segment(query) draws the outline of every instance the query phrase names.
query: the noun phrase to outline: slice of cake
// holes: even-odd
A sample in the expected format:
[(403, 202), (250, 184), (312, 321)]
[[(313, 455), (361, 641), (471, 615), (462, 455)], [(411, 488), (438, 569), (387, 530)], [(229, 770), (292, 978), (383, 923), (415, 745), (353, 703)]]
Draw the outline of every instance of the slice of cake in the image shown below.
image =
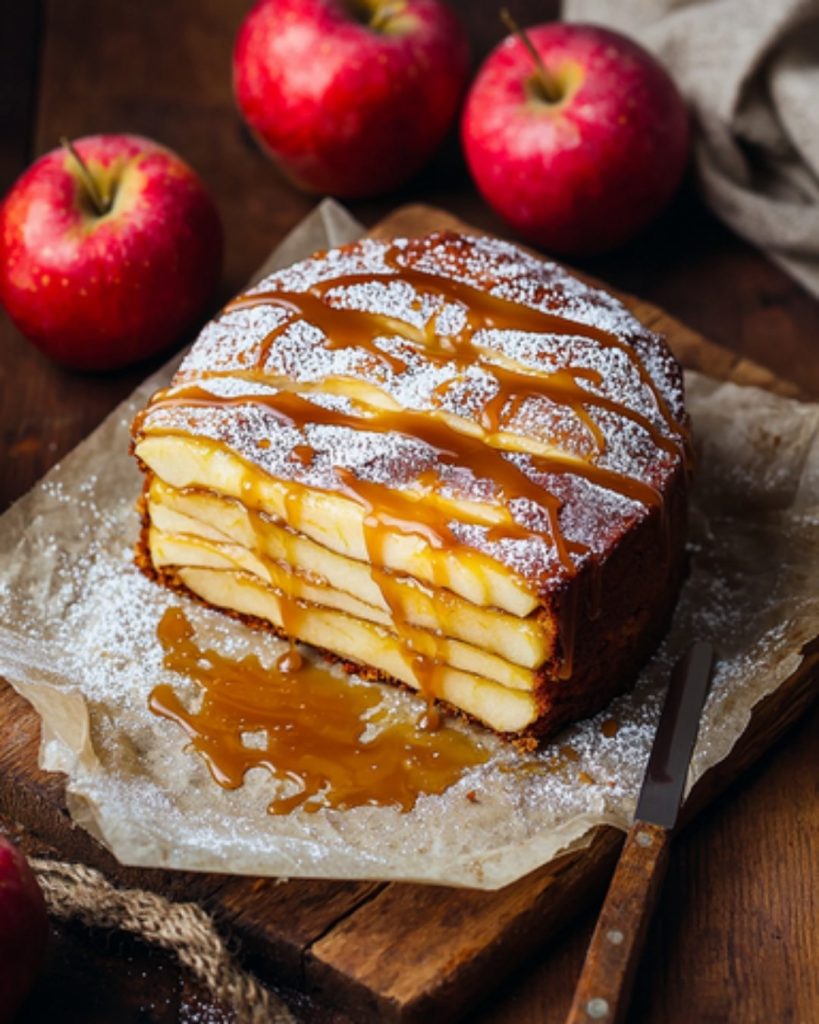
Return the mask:
[(539, 736), (598, 709), (629, 683), (667, 624), (679, 584), (685, 527), (687, 426), (680, 369), (661, 338), (644, 327), (614, 298), (512, 245), (494, 239), (442, 233), (388, 243), (368, 240), (315, 256), (269, 278), (233, 301), (203, 331), (169, 387), (155, 395), (133, 424), (134, 450), (146, 475), (140, 566), (163, 583), (330, 653), (369, 677), (402, 682), (506, 735)]

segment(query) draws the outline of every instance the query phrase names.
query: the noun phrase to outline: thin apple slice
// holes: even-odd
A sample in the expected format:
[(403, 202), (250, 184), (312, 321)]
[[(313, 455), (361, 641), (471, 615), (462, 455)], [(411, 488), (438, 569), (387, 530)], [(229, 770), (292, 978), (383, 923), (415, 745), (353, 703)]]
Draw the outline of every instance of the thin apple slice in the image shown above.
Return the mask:
[[(395, 636), (392, 616), (322, 582), (305, 576), (267, 558), (260, 558), (239, 545), (169, 534), (153, 528), (149, 532), (149, 549), (154, 566), (181, 568), (209, 568), (248, 573), (286, 597), (301, 602), (310, 607), (336, 609), (354, 618), (382, 626)], [(401, 623), (402, 638), (412, 651), (442, 664), (446, 664), (488, 678), (513, 689), (533, 690), (539, 679), (534, 671), (517, 666), (483, 649), (443, 635)]]

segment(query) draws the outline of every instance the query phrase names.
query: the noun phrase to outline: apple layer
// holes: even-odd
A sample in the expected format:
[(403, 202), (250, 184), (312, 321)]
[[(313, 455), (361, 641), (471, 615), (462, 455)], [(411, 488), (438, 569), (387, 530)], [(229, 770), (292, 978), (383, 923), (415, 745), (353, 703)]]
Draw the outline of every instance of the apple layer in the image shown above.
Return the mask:
[[(177, 489), (193, 488), (236, 499), (252, 510), (261, 510), (332, 551), (368, 565), (370, 561), (365, 532), (366, 509), (340, 494), (306, 487), (266, 475), (223, 446), (207, 439), (167, 433), (152, 433), (148, 427), (135, 446), (136, 455), (158, 478)], [(539, 607), (538, 596), (508, 568), (475, 550), (458, 546), (435, 548), (419, 533), (394, 531), (386, 536), (380, 550), (381, 567), (449, 590), (475, 605), (500, 609), (521, 618), (529, 615)]]
[[(335, 589), (320, 579), (311, 579), (291, 567), (260, 557), (239, 545), (222, 543), (188, 535), (169, 534), (152, 527), (148, 534), (148, 544), (152, 562), (156, 568), (210, 568), (229, 571), (242, 571), (256, 577), (287, 599), (299, 601), (309, 607), (340, 610), (353, 617), (382, 626), (392, 633), (393, 619), (390, 614), (369, 605), (350, 594)], [(401, 637), (411, 650), (437, 662), (466, 670), (495, 680), (502, 685), (517, 689), (530, 690), (536, 686), (537, 678), (533, 671), (511, 663), (485, 650), (428, 630), (420, 629), (403, 622), (401, 626)]]
[[(244, 571), (195, 567), (181, 567), (174, 570), (174, 576), (191, 591), (209, 604), (244, 615), (263, 619), (278, 629), (293, 632), (305, 642), (329, 650), (344, 659), (418, 689), (418, 682), (404, 655), (404, 648), (397, 636), (382, 627), (333, 609), (312, 607), (287, 599), (253, 575)], [(439, 697), (501, 733), (522, 732), (538, 718), (538, 705), (532, 693), (507, 687), (476, 674), (445, 664), (438, 664), (435, 670), (435, 691)]]
[[(195, 490), (179, 491), (154, 478), (148, 491), (147, 506), (152, 529), (151, 552), (154, 565), (202, 564), (201, 557), (214, 558), (213, 546), (206, 555), (200, 545), (198, 561), (188, 563), (180, 545), (194, 538), (220, 545), (220, 554), (268, 582), (282, 574), (282, 566), (292, 566), (301, 580), (319, 581), (326, 599), (317, 603), (329, 603), (380, 624), (389, 625), (394, 609), (408, 625), (432, 631), (480, 648), (524, 669), (537, 669), (553, 655), (554, 631), (551, 620), (539, 613), (523, 619), (497, 609), (479, 606), (450, 591), (426, 585), (406, 576), (389, 576), (390, 607), (370, 566), (335, 552), (265, 516), (250, 511), (238, 501)], [(287, 592), (282, 581), (273, 584)]]

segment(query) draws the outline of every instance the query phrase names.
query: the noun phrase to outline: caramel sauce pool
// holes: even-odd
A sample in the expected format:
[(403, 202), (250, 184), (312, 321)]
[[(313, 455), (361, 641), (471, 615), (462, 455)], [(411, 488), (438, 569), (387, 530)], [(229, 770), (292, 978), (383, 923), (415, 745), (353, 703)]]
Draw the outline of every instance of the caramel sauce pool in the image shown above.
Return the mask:
[(149, 708), (156, 714), (177, 723), (206, 762), (215, 782), (227, 789), (240, 788), (249, 769), (263, 767), (278, 781), (298, 784), (298, 793), (272, 800), (268, 811), (279, 816), (300, 808), (311, 814), (323, 807), (345, 809), (363, 805), (396, 806), (405, 812), (411, 810), (421, 794), (441, 794), (460, 778), (467, 768), (486, 762), (490, 752), (462, 732), (450, 729), (424, 733), (409, 722), (387, 725), (371, 740), (362, 739), (369, 722), (376, 721), (382, 697), (377, 688), (354, 685), (323, 668), (286, 655), (272, 668), (265, 668), (255, 654), (236, 659), (197, 646), (192, 625), (179, 607), (166, 610), (156, 630), (164, 652), (164, 667), (194, 680), (202, 689), (200, 710), (189, 712), (169, 684), (157, 685), (149, 696)]

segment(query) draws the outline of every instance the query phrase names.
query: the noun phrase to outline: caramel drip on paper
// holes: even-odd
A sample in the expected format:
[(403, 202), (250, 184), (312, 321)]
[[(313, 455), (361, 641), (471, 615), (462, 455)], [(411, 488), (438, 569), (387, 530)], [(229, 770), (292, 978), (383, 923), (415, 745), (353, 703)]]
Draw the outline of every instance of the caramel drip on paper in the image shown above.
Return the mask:
[(382, 695), (375, 687), (355, 686), (322, 667), (305, 662), (291, 663), (285, 653), (274, 669), (265, 668), (255, 654), (236, 659), (197, 645), (193, 628), (180, 608), (167, 609), (156, 630), (164, 652), (164, 667), (187, 677), (201, 687), (201, 705), (197, 711), (189, 711), (169, 684), (157, 685), (149, 696), (149, 707), (154, 713), (177, 723), (186, 733), (194, 750), (204, 758), (215, 781), (226, 790), (240, 788), (249, 769), (263, 767), (279, 782), (297, 786), (296, 793), (275, 798), (269, 805), (270, 814), (285, 815), (299, 808), (310, 814), (322, 808), (345, 809), (363, 805), (396, 806), (405, 812), (411, 810), (420, 795), (444, 793), (469, 768), (487, 761), (488, 750), (459, 730), (449, 729), (432, 734), (421, 732), (408, 722), (383, 725), (372, 738), (364, 738), (369, 723), (377, 723)]

